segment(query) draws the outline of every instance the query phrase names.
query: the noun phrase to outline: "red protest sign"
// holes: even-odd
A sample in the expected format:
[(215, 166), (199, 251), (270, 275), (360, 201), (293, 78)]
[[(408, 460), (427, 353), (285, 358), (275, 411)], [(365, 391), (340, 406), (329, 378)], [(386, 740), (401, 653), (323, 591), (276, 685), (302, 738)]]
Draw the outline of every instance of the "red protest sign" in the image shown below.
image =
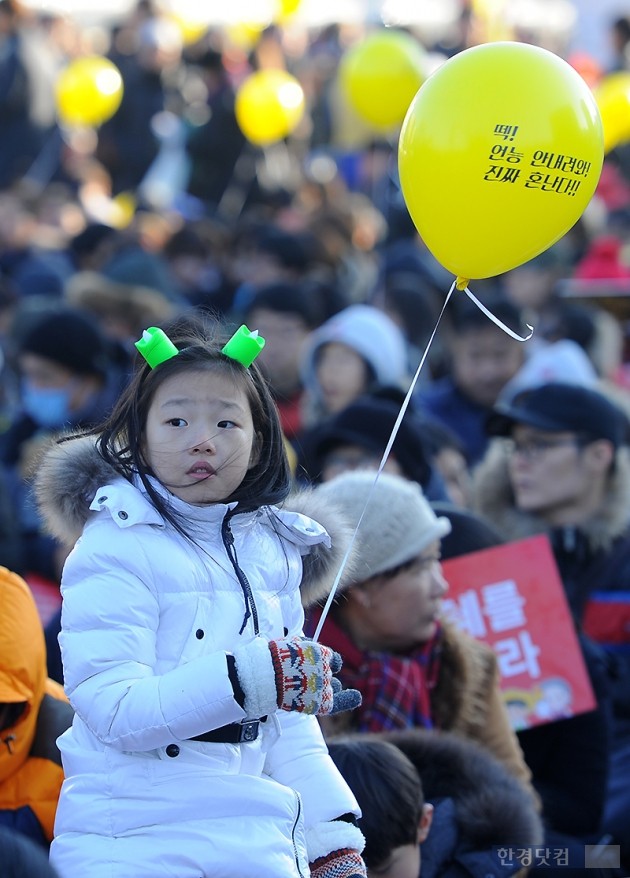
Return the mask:
[(443, 565), (444, 575), (449, 584), (449, 591), (444, 601), (444, 615), (472, 636), (488, 643), (496, 652), (501, 678), (501, 688), (514, 730), (521, 729), (588, 711), (595, 707), (595, 700), (553, 554), (546, 535), (531, 538), (476, 552), (445, 561)]

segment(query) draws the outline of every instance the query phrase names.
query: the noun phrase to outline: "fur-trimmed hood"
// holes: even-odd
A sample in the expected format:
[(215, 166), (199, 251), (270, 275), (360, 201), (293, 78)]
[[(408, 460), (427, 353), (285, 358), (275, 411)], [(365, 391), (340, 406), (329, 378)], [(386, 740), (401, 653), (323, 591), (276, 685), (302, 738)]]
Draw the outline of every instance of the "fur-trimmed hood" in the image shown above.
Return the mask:
[(381, 733), (383, 737), (398, 746), (414, 764), (421, 776), (424, 794), (427, 801), (434, 802), (444, 799), (452, 799), (461, 842), (466, 847), (481, 849), (495, 845), (533, 845), (542, 843), (543, 829), (535, 802), (525, 787), (507, 771), (502, 764), (478, 744), (450, 732), (417, 729)]
[[(79, 436), (60, 442), (53, 441), (43, 451), (35, 471), (34, 487), (38, 505), (47, 531), (65, 546), (71, 548), (79, 537), (90, 514), (89, 508), (98, 488), (120, 478), (120, 474), (101, 457), (96, 448), (94, 437)], [(302, 603), (307, 607), (324, 600), (328, 595), (349, 546), (353, 531), (339, 510), (320, 500), (310, 488), (293, 492), (280, 507), (284, 511), (300, 513), (313, 519), (323, 526), (331, 537), (332, 545), (330, 549), (323, 544), (316, 545), (303, 560), (303, 576), (301, 586)], [(354, 565), (352, 554), (346, 562), (340, 585), (340, 590), (350, 581)]]
[[(500, 441), (492, 441), (483, 461), (479, 464), (474, 473), (474, 485), (475, 509), (494, 525), (508, 541), (522, 539), (549, 531), (549, 527), (540, 517), (517, 510), (509, 478), (507, 457)], [(630, 518), (630, 458), (628, 449), (622, 448), (617, 454), (616, 468), (609, 478), (605, 502), (598, 513), (585, 524), (580, 526), (592, 551), (609, 548), (614, 539), (626, 532)]]

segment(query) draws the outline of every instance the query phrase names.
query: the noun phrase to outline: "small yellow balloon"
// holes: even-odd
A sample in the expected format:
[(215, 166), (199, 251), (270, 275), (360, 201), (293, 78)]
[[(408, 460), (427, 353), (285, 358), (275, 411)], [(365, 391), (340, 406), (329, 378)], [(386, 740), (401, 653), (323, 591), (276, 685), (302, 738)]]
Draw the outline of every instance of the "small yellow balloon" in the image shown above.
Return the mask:
[(235, 103), (235, 110), (237, 121), (243, 133), (251, 143), (261, 146), (266, 146), (278, 141), (292, 133), (302, 119), (305, 105), (303, 89), (297, 79), (287, 72), (279, 69), (265, 69), (252, 74), (238, 87)]
[(179, 14), (176, 12), (171, 12), (170, 17), (179, 30), (184, 45), (191, 45), (196, 43), (202, 39), (209, 29), (210, 25), (207, 19), (202, 17), (196, 19), (184, 14)]
[(100, 56), (85, 56), (72, 61), (57, 77), (55, 92), (57, 113), (61, 123), (70, 126), (97, 126), (111, 117), (119, 107), (123, 94), (123, 81), (118, 68), (109, 60)]
[(111, 209), (109, 221), (114, 228), (123, 229), (128, 227), (131, 223), (135, 215), (137, 204), (136, 199), (133, 193), (127, 191), (117, 194), (111, 201)]
[(404, 120), (399, 141), (399, 169), (402, 194), (420, 236), (435, 258), (460, 280), (496, 276), (531, 259), (552, 245), (576, 223), (595, 191), (603, 163), (603, 130), (594, 96), (580, 75), (565, 61), (547, 49), (515, 42), (498, 42), (472, 47), (452, 57), (430, 76), (417, 93)]
[(401, 124), (412, 100), (426, 77), (426, 53), (418, 41), (405, 31), (383, 30), (371, 34), (348, 50), (342, 58), (339, 68), (339, 78), (342, 92), (352, 108), (360, 118), (378, 130), (388, 131)]
[(258, 41), (264, 29), (264, 24), (256, 22), (240, 22), (226, 24), (224, 29), (230, 43), (237, 48), (244, 50), (249, 50), (253, 48)]
[(280, 23), (285, 23), (290, 20), (296, 15), (301, 4), (301, 0), (276, 0), (277, 11), (276, 14), (276, 20)]
[(604, 135), (604, 149), (606, 153), (617, 146), (630, 140), (630, 72), (618, 72), (608, 75), (601, 80), (594, 90), (595, 99), (597, 103), (602, 120)]

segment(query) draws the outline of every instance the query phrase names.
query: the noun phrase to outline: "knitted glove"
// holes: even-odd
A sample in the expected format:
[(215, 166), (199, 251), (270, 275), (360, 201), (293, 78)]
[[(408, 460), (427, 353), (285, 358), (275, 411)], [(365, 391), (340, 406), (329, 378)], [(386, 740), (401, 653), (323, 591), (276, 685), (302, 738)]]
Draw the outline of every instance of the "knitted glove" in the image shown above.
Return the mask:
[(334, 851), (327, 855), (319, 858), (314, 862), (310, 864), (310, 870), (311, 878), (367, 878), (366, 868), (362, 857), (356, 850), (348, 849)]
[(355, 708), (361, 703), (361, 694), (356, 690), (343, 690), (339, 681), (332, 676), (341, 669), (342, 662), (339, 655), (329, 648), (307, 638), (294, 637), (269, 641), (257, 638), (234, 652), (234, 657), (237, 676), (244, 695), (244, 708), (248, 717), (260, 717), (273, 712), (277, 709), (322, 715)]

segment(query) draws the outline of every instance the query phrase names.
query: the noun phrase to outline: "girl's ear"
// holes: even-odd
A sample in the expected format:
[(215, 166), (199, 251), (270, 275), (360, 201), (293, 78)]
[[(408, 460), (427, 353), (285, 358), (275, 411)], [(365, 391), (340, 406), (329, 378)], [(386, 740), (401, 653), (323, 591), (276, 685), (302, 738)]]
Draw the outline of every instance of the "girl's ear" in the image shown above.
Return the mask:
[(257, 432), (254, 437), (248, 465), (248, 469), (250, 469), (256, 465), (259, 461), (262, 444), (262, 434)]

